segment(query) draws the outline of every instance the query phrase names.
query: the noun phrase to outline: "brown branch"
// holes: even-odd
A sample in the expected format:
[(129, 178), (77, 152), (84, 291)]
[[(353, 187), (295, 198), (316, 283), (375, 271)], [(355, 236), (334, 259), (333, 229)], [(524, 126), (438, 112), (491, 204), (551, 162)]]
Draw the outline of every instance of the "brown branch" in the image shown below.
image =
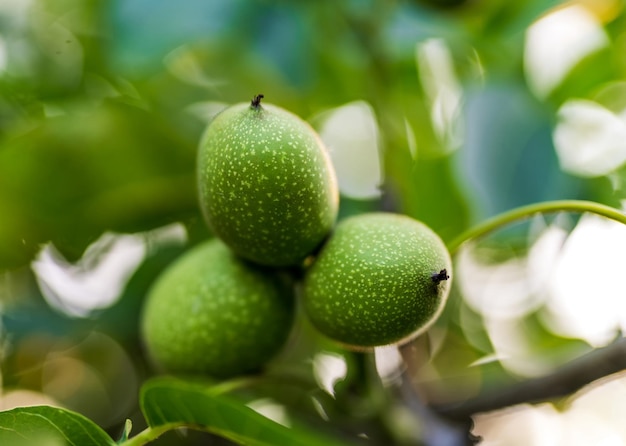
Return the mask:
[(457, 421), (468, 421), (473, 414), (491, 411), (523, 403), (546, 401), (572, 394), (588, 384), (603, 377), (626, 369), (626, 338), (621, 338), (604, 348), (597, 349), (567, 364), (550, 374), (542, 377), (531, 379), (503, 388), (486, 392), (475, 397), (456, 404), (431, 405), (431, 409), (447, 419)]

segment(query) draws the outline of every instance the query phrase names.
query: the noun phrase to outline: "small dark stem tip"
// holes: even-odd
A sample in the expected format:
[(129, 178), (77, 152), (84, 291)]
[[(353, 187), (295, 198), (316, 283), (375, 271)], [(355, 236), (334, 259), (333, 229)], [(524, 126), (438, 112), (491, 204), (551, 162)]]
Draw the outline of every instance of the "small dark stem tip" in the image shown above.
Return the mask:
[(433, 273), (431, 276), (433, 283), (438, 284), (442, 281), (448, 280), (449, 276), (446, 269), (443, 269), (438, 272), (440, 273)]
[(254, 97), (251, 102), (251, 107), (255, 109), (259, 109), (261, 106), (261, 101), (264, 97), (264, 95), (263, 94), (259, 94), (255, 96)]

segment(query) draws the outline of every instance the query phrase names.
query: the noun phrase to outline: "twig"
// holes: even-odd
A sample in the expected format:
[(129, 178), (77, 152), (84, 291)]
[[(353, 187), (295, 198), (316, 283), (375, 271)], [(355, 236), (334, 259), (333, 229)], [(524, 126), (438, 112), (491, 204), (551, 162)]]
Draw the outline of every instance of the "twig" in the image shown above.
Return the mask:
[(579, 390), (586, 385), (596, 380), (606, 376), (626, 369), (626, 338), (621, 338), (608, 346), (595, 350), (565, 365), (553, 373), (539, 378), (530, 379), (508, 387), (490, 391), (456, 404), (431, 405), (431, 409), (447, 419), (462, 422), (467, 422), (473, 414), (491, 411), (523, 403), (544, 401), (566, 396)]

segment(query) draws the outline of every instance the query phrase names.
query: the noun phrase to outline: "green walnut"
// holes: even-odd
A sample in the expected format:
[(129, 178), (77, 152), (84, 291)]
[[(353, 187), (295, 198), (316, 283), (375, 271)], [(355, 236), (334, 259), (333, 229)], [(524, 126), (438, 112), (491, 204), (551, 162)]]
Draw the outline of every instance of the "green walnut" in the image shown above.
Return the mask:
[(323, 334), (353, 349), (366, 349), (372, 347), (407, 342), (427, 329), (436, 319), (442, 310), (450, 290), (451, 258), (444, 244), (437, 234), (424, 224), (407, 216), (389, 213), (368, 213), (348, 218), (340, 222), (312, 265), (306, 273), (303, 290), (304, 308), (314, 326)]
[(338, 193), (336, 177), (326, 149), (316, 133), (308, 124), (294, 114), (271, 104), (261, 104), (262, 95), (257, 95), (250, 104), (244, 103), (231, 106), (217, 115), (208, 126), (199, 146), (198, 165), (198, 184), (200, 207), (211, 230), (239, 255), (260, 264), (271, 266), (285, 266), (298, 265), (318, 247), (332, 229), (336, 219), (338, 208)]
[(147, 297), (141, 319), (141, 333), (149, 356), (158, 367), (168, 372), (187, 374), (202, 374), (220, 378), (225, 378), (257, 371), (279, 351), (288, 337), (294, 317), (293, 286), (289, 281), (273, 272), (241, 260), (217, 238), (199, 245), (184, 254), (162, 273), (152, 287)]

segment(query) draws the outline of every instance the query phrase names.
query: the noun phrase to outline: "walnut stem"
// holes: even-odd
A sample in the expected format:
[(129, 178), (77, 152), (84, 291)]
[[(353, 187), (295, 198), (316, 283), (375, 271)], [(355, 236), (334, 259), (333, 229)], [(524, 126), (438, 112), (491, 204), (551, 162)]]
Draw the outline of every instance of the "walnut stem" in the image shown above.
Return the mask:
[(254, 97), (251, 102), (251, 107), (254, 109), (259, 110), (261, 107), (261, 101), (264, 97), (264, 95), (263, 94), (259, 94), (255, 96)]

